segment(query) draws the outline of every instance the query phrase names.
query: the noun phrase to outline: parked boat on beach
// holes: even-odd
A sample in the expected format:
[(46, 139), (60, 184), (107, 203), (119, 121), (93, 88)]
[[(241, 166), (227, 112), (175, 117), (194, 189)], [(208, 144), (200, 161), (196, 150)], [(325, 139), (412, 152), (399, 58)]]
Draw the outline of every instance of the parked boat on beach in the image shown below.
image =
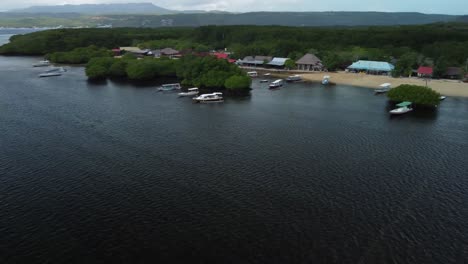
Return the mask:
[(413, 109), (411, 107), (412, 103), (410, 102), (405, 101), (405, 102), (400, 103), (395, 106), (399, 107), (388, 112), (391, 114), (394, 115), (399, 115), (407, 113), (413, 111)]
[(37, 62), (39, 63), (33, 64), (33, 67), (45, 67), (50, 65), (50, 61), (46, 60), (44, 60), (42, 61)]
[(374, 92), (377, 94), (381, 93), (385, 93), (389, 91), (391, 88), (391, 84), (389, 83), (383, 83), (385, 84), (381, 84), (378, 88), (374, 89)]
[(224, 100), (222, 96), (223, 94), (219, 92), (214, 92), (216, 93), (206, 94), (201, 94), (200, 96), (193, 98), (194, 101), (200, 103), (214, 103), (223, 102)]
[(328, 85), (330, 81), (329, 82), (330, 76), (326, 75), (325, 75), (322, 80), (322, 84), (324, 85)]
[(173, 83), (171, 84), (166, 84), (160, 85), (162, 86), (158, 88), (158, 91), (168, 91), (179, 90), (181, 89), (181, 85), (178, 83)]
[(279, 88), (283, 86), (283, 81), (282, 79), (278, 79), (278, 80), (273, 81), (269, 86), (270, 89), (274, 89)]
[(286, 78), (287, 83), (288, 82), (297, 82), (302, 81), (302, 77), (299, 75), (293, 75)]
[(178, 96), (183, 97), (194, 96), (199, 94), (199, 89), (195, 87), (196, 88), (190, 88), (185, 92), (178, 93)]

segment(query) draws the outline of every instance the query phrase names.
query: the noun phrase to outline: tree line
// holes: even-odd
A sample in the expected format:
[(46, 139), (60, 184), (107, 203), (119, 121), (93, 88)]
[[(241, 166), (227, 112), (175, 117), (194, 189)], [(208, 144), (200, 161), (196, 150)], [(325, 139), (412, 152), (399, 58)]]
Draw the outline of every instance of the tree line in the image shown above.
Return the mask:
[(391, 26), (351, 27), (347, 28), (339, 27), (322, 28), (310, 27), (256, 26), (207, 26), (195, 28), (162, 28), (158, 29), (138, 28), (90, 29), (65, 29), (37, 32), (25, 35), (14, 36), (9, 44), (0, 47), (0, 54), (28, 54), (34, 55), (68, 51), (92, 45), (107, 49), (123, 46), (136, 46), (153, 49), (169, 46), (182, 50), (204, 51), (216, 49), (227, 49), (232, 52), (232, 57), (237, 59), (253, 55), (265, 55), (290, 58), (294, 60), (309, 52), (317, 55), (329, 70), (344, 68), (356, 60), (376, 60), (396, 63), (395, 76), (405, 76), (412, 69), (419, 65), (436, 66), (435, 75), (442, 74), (444, 67), (451, 66), (466, 68), (468, 61), (468, 23), (438, 23), (437, 24), (414, 26)]

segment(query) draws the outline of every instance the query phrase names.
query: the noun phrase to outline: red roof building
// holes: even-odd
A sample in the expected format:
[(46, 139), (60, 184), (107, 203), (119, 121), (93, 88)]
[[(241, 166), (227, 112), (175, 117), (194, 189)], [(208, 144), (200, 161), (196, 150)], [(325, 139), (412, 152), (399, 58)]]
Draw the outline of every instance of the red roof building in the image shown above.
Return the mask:
[(229, 61), (227, 62), (233, 63), (237, 62), (235, 61), (237, 60), (229, 59), (229, 54), (220, 52), (216, 52), (211, 54), (216, 57), (218, 59), (224, 59)]
[(417, 71), (419, 77), (428, 76), (432, 76), (433, 74), (433, 68), (431, 67), (420, 66)]

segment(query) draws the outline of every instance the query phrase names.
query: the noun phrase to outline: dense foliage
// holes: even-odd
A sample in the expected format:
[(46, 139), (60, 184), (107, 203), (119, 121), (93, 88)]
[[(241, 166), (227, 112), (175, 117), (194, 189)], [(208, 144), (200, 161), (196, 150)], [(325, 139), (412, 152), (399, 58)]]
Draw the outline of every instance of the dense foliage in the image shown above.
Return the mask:
[(112, 57), (112, 52), (107, 49), (103, 48), (99, 48), (95, 46), (88, 46), (90, 47), (72, 49), (74, 50), (67, 52), (55, 52), (47, 55), (46, 58), (53, 62), (59, 63), (76, 64), (80, 64), (87, 63), (91, 58), (102, 57)]
[[(177, 76), (183, 80), (181, 84), (187, 85), (191, 85), (199, 87), (215, 88), (218, 87), (226, 87), (226, 80), (233, 76), (246, 76), (245, 72), (235, 65), (229, 63), (225, 60), (220, 60), (210, 56), (203, 57), (189, 56), (184, 56), (182, 59), (178, 60), (177, 69)], [(242, 87), (232, 86), (233, 89), (248, 88), (250, 87), (250, 82)]]
[(98, 79), (112, 77), (126, 77), (132, 80), (150, 80), (159, 77), (177, 77), (181, 79), (183, 84), (189, 86), (194, 86), (206, 88), (225, 88), (236, 91), (243, 90), (248, 91), (250, 88), (251, 81), (242, 70), (235, 65), (229, 63), (225, 60), (221, 60), (211, 56), (203, 57), (187, 56), (179, 60), (174, 60), (166, 58), (161, 58), (157, 59), (153, 58), (137, 59), (130, 56), (125, 56), (122, 58), (108, 58), (104, 57), (91, 59), (86, 66), (86, 75), (91, 79)]
[(434, 66), (434, 77), (443, 77), (447, 67), (457, 67), (468, 68), (468, 24), (442, 23), (433, 25), (411, 26), (336, 28), (285, 27), (277, 26), (208, 26), (197, 28), (163, 28), (159, 29), (137, 28), (93, 29), (65, 29), (37, 32), (25, 35), (14, 36), (9, 44), (0, 47), (0, 54), (44, 54), (53, 52), (72, 51), (72, 54), (58, 54), (50, 57), (65, 58), (61, 61), (81, 61), (80, 52), (72, 50), (93, 45), (108, 49), (121, 46), (137, 45), (141, 47), (154, 49), (170, 47), (182, 50), (205, 51), (213, 49), (227, 49), (232, 52), (231, 58), (240, 58), (253, 55), (266, 55), (278, 57), (289, 57), (293, 61), (308, 52), (315, 53), (329, 70), (342, 69), (357, 60), (377, 60), (397, 63), (393, 76), (408, 76), (414, 68), (421, 65)]
[(432, 106), (437, 106), (440, 101), (440, 94), (429, 88), (423, 86), (411, 85), (401, 85), (397, 87), (390, 90), (387, 95), (390, 100), (397, 102), (410, 101), (417, 105)]

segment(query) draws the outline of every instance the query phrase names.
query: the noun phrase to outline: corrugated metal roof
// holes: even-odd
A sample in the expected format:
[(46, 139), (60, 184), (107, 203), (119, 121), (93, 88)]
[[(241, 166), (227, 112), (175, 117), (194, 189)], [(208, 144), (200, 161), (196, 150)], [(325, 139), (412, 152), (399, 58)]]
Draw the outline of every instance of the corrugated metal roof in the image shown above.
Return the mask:
[(433, 73), (433, 69), (432, 67), (420, 66), (417, 71), (420, 74), (428, 75), (432, 75)]
[(372, 61), (358, 60), (360, 61), (354, 62), (350, 67), (349, 65), (348, 69), (362, 70), (375, 71), (386, 71), (388, 72), (393, 70), (394, 66), (388, 62)]
[(272, 61), (268, 63), (268, 65), (279, 66), (284, 66), (285, 62), (289, 59), (287, 58), (278, 58), (274, 57)]

